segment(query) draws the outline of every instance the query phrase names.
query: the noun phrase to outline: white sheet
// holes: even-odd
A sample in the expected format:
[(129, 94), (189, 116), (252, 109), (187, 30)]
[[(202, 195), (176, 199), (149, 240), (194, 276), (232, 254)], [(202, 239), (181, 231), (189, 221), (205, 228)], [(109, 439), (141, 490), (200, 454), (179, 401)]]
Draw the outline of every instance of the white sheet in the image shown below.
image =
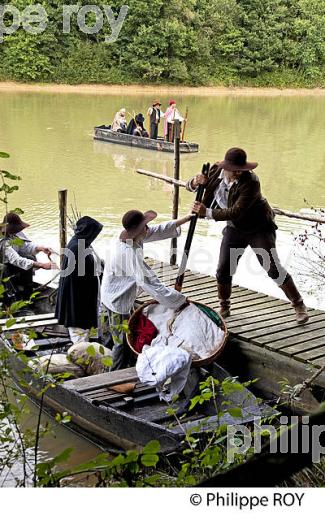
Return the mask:
[[(160, 398), (168, 402), (172, 401), (173, 397), (182, 391), (186, 383), (190, 371), (192, 360), (191, 355), (183, 349), (178, 349), (171, 346), (164, 347), (166, 348), (146, 346), (138, 357), (136, 368), (138, 376), (141, 382), (157, 388)], [(170, 384), (166, 384), (170, 380)]]
[(154, 324), (159, 332), (156, 338), (152, 341), (151, 346), (158, 346), (165, 347), (167, 346), (180, 347), (191, 353), (193, 359), (203, 359), (208, 357), (213, 354), (217, 347), (224, 339), (224, 331), (219, 327), (204, 313), (195, 305), (191, 304), (182, 311), (178, 313), (159, 304), (153, 304), (144, 309), (144, 313)]

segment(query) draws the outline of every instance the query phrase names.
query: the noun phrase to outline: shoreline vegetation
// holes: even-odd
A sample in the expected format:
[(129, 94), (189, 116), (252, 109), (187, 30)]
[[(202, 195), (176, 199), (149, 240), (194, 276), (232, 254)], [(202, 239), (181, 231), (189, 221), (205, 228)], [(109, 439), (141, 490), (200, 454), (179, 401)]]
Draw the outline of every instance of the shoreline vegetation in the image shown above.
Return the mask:
[(88, 94), (105, 95), (167, 95), (172, 93), (180, 96), (184, 95), (203, 96), (264, 96), (268, 97), (285, 96), (325, 96), (325, 88), (288, 88), (266, 87), (247, 87), (203, 86), (193, 87), (193, 86), (150, 84), (145, 85), (137, 84), (80, 84), (74, 85), (68, 84), (46, 83), (24, 83), (4, 81), (0, 83), (0, 93), (38, 93)]
[(124, 0), (109, 1), (115, 20), (114, 25), (102, 11), (102, 2), (96, 0), (92, 11), (85, 5), (63, 22), (66, 0), (42, 1), (47, 17), (47, 23), (36, 32), (30, 30), (25, 9), (30, 7), (30, 0), (7, 0), (7, 4), (26, 21), (21, 26), (13, 24), (9, 9), (3, 16), (5, 30), (0, 47), (0, 80), (37, 83), (43, 82), (74, 85), (154, 85), (157, 90), (168, 84), (172, 89), (187, 86), (210, 88), (218, 87), (299, 89), (325, 88), (325, 3), (317, 0), (217, 0), (154, 0), (149, 1), (127, 0), (127, 15), (121, 13), (125, 4)]

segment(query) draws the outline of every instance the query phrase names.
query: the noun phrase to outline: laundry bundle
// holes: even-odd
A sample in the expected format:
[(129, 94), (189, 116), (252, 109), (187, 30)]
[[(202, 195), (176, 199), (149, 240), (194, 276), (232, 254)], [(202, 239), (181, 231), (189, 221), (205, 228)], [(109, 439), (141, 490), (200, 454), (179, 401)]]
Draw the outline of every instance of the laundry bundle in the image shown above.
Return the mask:
[[(168, 401), (172, 400), (173, 396), (180, 393), (185, 386), (192, 362), (210, 358), (223, 343), (225, 338), (225, 332), (216, 321), (196, 304), (191, 303), (180, 312), (165, 307), (160, 304), (152, 304), (142, 309), (145, 317), (146, 331), (150, 323), (152, 330), (156, 331), (150, 344), (145, 344), (138, 358), (136, 367), (139, 378), (143, 383), (157, 387), (161, 398)], [(139, 327), (136, 333), (141, 334)]]

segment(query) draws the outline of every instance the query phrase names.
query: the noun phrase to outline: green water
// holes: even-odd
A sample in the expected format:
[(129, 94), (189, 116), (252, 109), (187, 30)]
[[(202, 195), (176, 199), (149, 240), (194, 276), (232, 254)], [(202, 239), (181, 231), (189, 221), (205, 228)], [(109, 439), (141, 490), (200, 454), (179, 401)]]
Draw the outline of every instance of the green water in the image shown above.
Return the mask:
[[(92, 138), (93, 127), (98, 124), (110, 123), (116, 111), (124, 105), (128, 111), (145, 112), (153, 99), (143, 96), (123, 96), (32, 93), (20, 94), (0, 93), (0, 149), (11, 154), (10, 160), (1, 160), (1, 166), (22, 177), (19, 192), (11, 196), (11, 208), (19, 206), (25, 210), (25, 218), (31, 225), (28, 236), (37, 241), (58, 248), (58, 224), (57, 191), (62, 188), (68, 188), (70, 203), (75, 197), (79, 211), (97, 218), (104, 224), (104, 230), (96, 242), (97, 249), (104, 256), (110, 240), (118, 234), (120, 227), (121, 215), (130, 208), (155, 209), (159, 214), (159, 220), (170, 219), (172, 199), (172, 187), (134, 173), (137, 167), (169, 175), (173, 174), (173, 157), (169, 154), (132, 149), (113, 144), (94, 142)], [(310, 205), (325, 207), (325, 157), (324, 153), (325, 131), (325, 97), (230, 97), (178, 97), (178, 104), (182, 113), (189, 106), (189, 119), (186, 138), (200, 144), (200, 153), (182, 156), (181, 175), (184, 180), (201, 170), (202, 162), (220, 160), (228, 148), (239, 145), (247, 150), (249, 160), (259, 162), (257, 172), (260, 177), (264, 194), (274, 206), (297, 211)], [(221, 223), (199, 222), (191, 253), (190, 266), (212, 275), (215, 270), (222, 227)], [(278, 238), (280, 257), (297, 276), (300, 270), (294, 261), (293, 235), (305, 229), (305, 224), (288, 219), (280, 219)], [(281, 297), (279, 289), (261, 272), (255, 272), (256, 264), (248, 268), (243, 258), (236, 277), (236, 283)], [(43, 451), (53, 454), (74, 443), (83, 460), (92, 457), (95, 450), (62, 429), (54, 442), (50, 441), (43, 446)], [(324, 308), (325, 302), (322, 288), (311, 280), (301, 288), (308, 303)], [(147, 250), (148, 254), (164, 259), (168, 259), (169, 245), (164, 243)], [(194, 195), (181, 191), (180, 214), (188, 213)], [(167, 105), (168, 97), (162, 97), (163, 109)], [(182, 248), (185, 232), (179, 244)]]

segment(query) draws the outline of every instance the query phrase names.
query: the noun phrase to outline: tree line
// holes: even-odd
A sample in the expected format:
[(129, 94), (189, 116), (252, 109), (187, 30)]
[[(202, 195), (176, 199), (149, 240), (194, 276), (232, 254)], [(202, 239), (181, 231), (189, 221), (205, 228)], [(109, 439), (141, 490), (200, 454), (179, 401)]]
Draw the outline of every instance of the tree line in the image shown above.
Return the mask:
[[(41, 34), (31, 34), (20, 28), (11, 34), (4, 35), (0, 48), (0, 79), (5, 80), (80, 83), (146, 83), (238, 86), (242, 85), (263, 86), (325, 86), (324, 64), (325, 46), (325, 2), (317, 0), (111, 0), (86, 0), (78, 1), (80, 7), (90, 4), (100, 6), (109, 4), (116, 16), (123, 5), (128, 4), (129, 10), (117, 39), (114, 43), (105, 43), (105, 37), (110, 31), (109, 25), (104, 23), (103, 29), (95, 34), (84, 34), (78, 27), (75, 15), (71, 17), (71, 33), (62, 34), (62, 5), (76, 4), (77, 0), (7, 0), (4, 4), (10, 4), (22, 10), (29, 5), (38, 3), (45, 7), (48, 17), (47, 29)], [(90, 13), (86, 19), (90, 27), (95, 22), (94, 13)], [(5, 25), (11, 25), (11, 16), (8, 12), (3, 18)]]

